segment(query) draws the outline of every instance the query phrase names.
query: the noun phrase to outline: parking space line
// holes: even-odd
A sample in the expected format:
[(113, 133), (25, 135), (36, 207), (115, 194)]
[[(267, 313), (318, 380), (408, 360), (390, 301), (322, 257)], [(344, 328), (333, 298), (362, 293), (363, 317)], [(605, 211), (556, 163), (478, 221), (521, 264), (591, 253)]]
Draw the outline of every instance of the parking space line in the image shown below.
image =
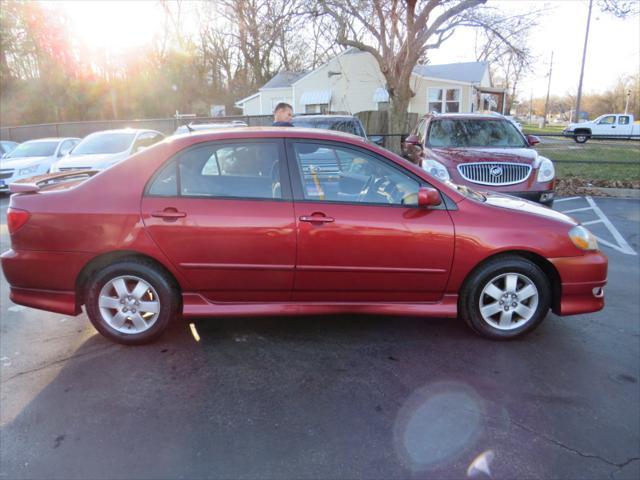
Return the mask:
[(586, 207), (582, 208), (579, 208), (562, 211), (561, 213), (565, 213), (565, 214), (577, 212), (583, 211), (592, 210), (592, 207)]
[(573, 197), (563, 198), (557, 199), (556, 198), (555, 203), (559, 203), (561, 202), (573, 200), (580, 199), (583, 197), (575, 196)]
[(632, 255), (637, 255), (637, 254), (626, 241), (624, 238), (606, 216), (602, 210), (598, 207), (593, 199), (589, 196), (585, 196), (585, 198), (596, 214), (602, 221), (618, 243), (618, 246), (615, 246), (598, 238), (599, 241), (625, 254)]
[(582, 225), (586, 226), (594, 224), (603, 223), (604, 223), (603, 220), (599, 219), (600, 220), (595, 220), (586, 222), (582, 222)]

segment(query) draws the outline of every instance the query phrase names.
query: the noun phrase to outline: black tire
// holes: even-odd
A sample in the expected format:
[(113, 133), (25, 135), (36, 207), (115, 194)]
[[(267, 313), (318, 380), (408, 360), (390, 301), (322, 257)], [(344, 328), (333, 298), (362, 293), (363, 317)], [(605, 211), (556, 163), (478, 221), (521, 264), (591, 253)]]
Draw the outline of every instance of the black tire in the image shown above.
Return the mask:
[[(171, 277), (151, 262), (140, 259), (130, 259), (119, 261), (103, 268), (95, 273), (89, 280), (85, 294), (85, 307), (91, 323), (103, 336), (117, 343), (128, 345), (138, 345), (153, 342), (165, 331), (171, 321), (178, 316), (180, 305), (179, 289)], [(127, 305), (122, 305), (123, 297), (118, 295), (114, 284), (122, 285), (121, 279), (127, 290)], [(127, 317), (119, 330), (108, 321), (110, 315), (112, 320)], [(100, 308), (101, 291), (103, 301), (112, 301), (122, 304), (112, 307)], [(133, 316), (125, 317), (137, 313), (135, 317), (138, 321), (142, 318), (147, 328), (136, 330), (137, 324), (133, 320)], [(136, 296), (135, 286), (150, 287), (141, 295)], [(144, 305), (149, 305), (158, 312), (143, 311)], [(129, 309), (126, 315), (117, 308)], [(129, 297), (133, 303), (129, 305)]]
[(590, 138), (591, 137), (589, 133), (583, 132), (576, 132), (574, 136), (574, 140), (576, 143), (583, 144), (587, 142)]
[[(466, 280), (460, 295), (458, 307), (459, 314), (475, 332), (486, 338), (498, 340), (507, 340), (520, 337), (532, 331), (543, 321), (547, 314), (551, 303), (551, 293), (548, 276), (534, 263), (522, 257), (514, 255), (506, 255), (489, 261), (475, 269)], [(518, 278), (518, 285), (527, 285), (523, 280), (527, 278), (537, 291), (536, 304), (533, 308), (532, 298), (525, 300), (507, 300), (507, 304), (512, 301), (517, 302), (519, 310), (521, 303), (533, 312), (530, 318), (519, 325), (517, 320), (519, 315), (512, 313), (516, 320), (502, 328), (498, 328), (489, 321), (500, 323), (490, 317), (487, 321), (480, 312), (480, 304), (495, 297), (484, 295), (480, 298), (483, 290), (491, 284), (494, 279), (504, 276), (505, 280), (510, 273)], [(510, 309), (511, 305), (506, 305), (494, 315), (502, 314), (503, 308)], [(496, 298), (496, 307), (499, 300)], [(519, 292), (516, 287), (515, 293)]]

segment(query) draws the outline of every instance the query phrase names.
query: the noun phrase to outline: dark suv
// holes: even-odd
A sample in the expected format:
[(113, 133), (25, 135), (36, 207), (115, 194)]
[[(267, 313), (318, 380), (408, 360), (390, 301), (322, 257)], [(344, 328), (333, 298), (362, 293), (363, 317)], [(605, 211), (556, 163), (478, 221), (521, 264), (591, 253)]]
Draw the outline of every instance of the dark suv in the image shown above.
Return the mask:
[(524, 136), (514, 124), (502, 115), (492, 114), (430, 114), (423, 117), (403, 143), (402, 147), (404, 156), (414, 163), (421, 165), (425, 170), (439, 179), (471, 187), (476, 190), (489, 190), (517, 196), (551, 206), (555, 196), (555, 169), (552, 161), (540, 155), (531, 147), (539, 143), (539, 138), (530, 135)]

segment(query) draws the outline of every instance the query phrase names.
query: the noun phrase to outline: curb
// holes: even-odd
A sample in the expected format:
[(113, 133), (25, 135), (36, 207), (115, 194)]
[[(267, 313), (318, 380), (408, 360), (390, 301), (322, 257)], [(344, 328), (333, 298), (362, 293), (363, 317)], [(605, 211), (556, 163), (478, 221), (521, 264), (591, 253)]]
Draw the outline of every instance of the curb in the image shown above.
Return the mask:
[(585, 190), (595, 196), (601, 196), (621, 198), (636, 199), (640, 199), (640, 189), (616, 188), (592, 187)]

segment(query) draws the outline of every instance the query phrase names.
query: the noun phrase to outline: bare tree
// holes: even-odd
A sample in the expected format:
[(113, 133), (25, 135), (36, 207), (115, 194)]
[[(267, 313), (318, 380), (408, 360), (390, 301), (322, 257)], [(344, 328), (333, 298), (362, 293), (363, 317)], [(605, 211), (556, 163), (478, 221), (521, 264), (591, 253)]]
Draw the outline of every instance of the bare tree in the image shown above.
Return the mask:
[(408, 126), (404, 124), (410, 100), (415, 94), (411, 87), (411, 78), (413, 70), (420, 59), (425, 57), (429, 50), (437, 48), (453, 34), (456, 27), (480, 25), (481, 16), (475, 8), (487, 2), (484, 0), (319, 0), (318, 7), (312, 12), (317, 15), (327, 15), (333, 18), (338, 26), (337, 42), (346, 47), (355, 47), (371, 54), (376, 60), (385, 79), (391, 103), (389, 127), (394, 133), (405, 132)]
[[(508, 91), (506, 106), (506, 112), (510, 111), (517, 94), (517, 88), (522, 76), (531, 71), (534, 58), (528, 43), (529, 34), (537, 25), (537, 20), (540, 12), (535, 11), (504, 18), (496, 13), (485, 13), (485, 20), (482, 21), (484, 28), (478, 30), (476, 36), (476, 60), (488, 62), (492, 83), (500, 83)], [(495, 26), (499, 25), (499, 29)]]
[(599, 0), (599, 6), (602, 11), (610, 13), (619, 18), (625, 18), (631, 16), (636, 16), (640, 15), (640, 1), (636, 0)]

